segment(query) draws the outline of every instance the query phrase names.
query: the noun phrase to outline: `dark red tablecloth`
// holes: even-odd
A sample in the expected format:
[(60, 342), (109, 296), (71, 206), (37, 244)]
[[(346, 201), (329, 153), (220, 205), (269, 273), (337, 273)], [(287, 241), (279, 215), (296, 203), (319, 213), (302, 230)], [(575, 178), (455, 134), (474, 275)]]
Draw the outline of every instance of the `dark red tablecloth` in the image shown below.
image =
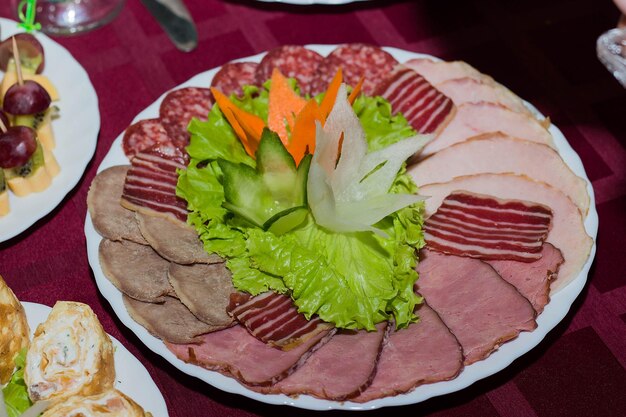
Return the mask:
[[(588, 283), (565, 320), (552, 331), (540, 345), (501, 372), (459, 392), (410, 406), (374, 411), (369, 415), (534, 417), (579, 416), (626, 416), (626, 117), (626, 93), (595, 57), (595, 39), (615, 24), (619, 15), (609, 0), (542, 1), (491, 0), (458, 2), (439, 0), (398, 2), (370, 1), (344, 6), (291, 6), (250, 1), (185, 0), (198, 25), (200, 40), (197, 50), (188, 54), (177, 51), (138, 0), (131, 0), (113, 24), (79, 36), (56, 39), (86, 68), (98, 93), (102, 123), (96, 154), (78, 186), (54, 211), (18, 237), (0, 244), (0, 272), (21, 299), (51, 305), (57, 300), (74, 300), (90, 303), (107, 329), (144, 363), (164, 395), (172, 417), (313, 415), (306, 411), (285, 407), (270, 406), (220, 391), (182, 373), (151, 352), (117, 320), (107, 302), (99, 295), (87, 261), (83, 228), (86, 211), (86, 193), (97, 168), (115, 138), (135, 116), (161, 94), (195, 74), (236, 58), (251, 55), (282, 44), (366, 42), (434, 54), (446, 59), (462, 59), (489, 74), (538, 107), (559, 126), (582, 159), (595, 190), (600, 222), (598, 250)], [(6, 0), (0, 2), (0, 17), (15, 17)]]

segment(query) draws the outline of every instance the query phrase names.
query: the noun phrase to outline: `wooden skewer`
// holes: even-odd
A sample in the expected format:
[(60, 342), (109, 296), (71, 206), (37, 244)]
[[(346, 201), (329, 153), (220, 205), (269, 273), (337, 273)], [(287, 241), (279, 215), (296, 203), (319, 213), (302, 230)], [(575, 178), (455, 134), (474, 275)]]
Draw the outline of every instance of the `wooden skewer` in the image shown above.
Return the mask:
[(14, 35), (12, 38), (12, 44), (14, 61), (15, 61), (18, 83), (21, 87), (24, 83), (22, 75), (21, 64), (17, 45)]
[(7, 129), (7, 128), (1, 118), (0, 121), (0, 131), (1, 129), (2, 133), (6, 133)]

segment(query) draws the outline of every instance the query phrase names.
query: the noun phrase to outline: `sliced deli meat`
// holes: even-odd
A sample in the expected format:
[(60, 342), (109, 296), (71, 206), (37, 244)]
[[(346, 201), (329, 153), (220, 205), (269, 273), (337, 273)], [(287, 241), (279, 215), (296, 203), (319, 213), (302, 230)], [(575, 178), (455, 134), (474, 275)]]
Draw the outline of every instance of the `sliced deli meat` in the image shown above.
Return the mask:
[(230, 62), (225, 64), (224, 64), (212, 79), (211, 86), (219, 90), (227, 96), (234, 94), (240, 97), (243, 93), (243, 86), (248, 85), (257, 85), (256, 78), (256, 72), (258, 67), (258, 63), (252, 62)]
[(562, 159), (556, 150), (547, 145), (520, 139), (498, 132), (476, 136), (441, 150), (409, 168), (409, 172), (418, 186), (426, 184), (450, 181), (453, 177), (484, 173), (509, 173), (525, 175), (533, 179), (544, 182), (558, 189), (567, 195), (579, 208), (583, 216), (587, 213), (590, 201), (586, 181), (576, 175), (572, 171)]
[(288, 351), (277, 349), (262, 342), (253, 336), (242, 326), (233, 327), (204, 335), (201, 339), (199, 344), (180, 344), (166, 343), (167, 348), (183, 361), (190, 363), (234, 377), (242, 383), (251, 386), (266, 386), (271, 385), (285, 378), (291, 374), (307, 360), (315, 351), (326, 343), (334, 335), (334, 329), (324, 333), (319, 334), (297, 347)]
[(465, 103), (457, 106), (455, 114), (431, 142), (426, 145), (420, 154), (422, 159), (440, 150), (480, 134), (499, 131), (514, 137), (548, 145), (553, 148), (555, 147), (552, 136), (545, 126), (534, 117), (524, 113), (515, 112), (500, 104), (485, 102)]
[(128, 158), (132, 159), (136, 154), (155, 146), (158, 145), (174, 149), (176, 145), (163, 126), (159, 119), (145, 119), (137, 122), (131, 125), (125, 130), (122, 142), (123, 151)]
[(560, 250), (565, 261), (560, 267), (558, 277), (552, 284), (551, 293), (557, 291), (575, 278), (585, 264), (590, 253), (593, 241), (586, 232), (581, 214), (576, 205), (562, 192), (544, 183), (533, 180), (525, 176), (510, 174), (478, 174), (468, 176), (458, 177), (449, 182), (423, 185), (420, 189), (420, 194), (431, 196), (425, 201), (426, 217), (435, 212), (445, 197), (456, 190), (464, 190), (470, 192), (489, 195), (504, 199), (518, 199), (530, 201), (550, 207), (553, 214), (552, 227), (546, 240)]
[(424, 236), (429, 249), (453, 255), (470, 257), (486, 260), (512, 260), (524, 262), (531, 262), (541, 258), (541, 249), (550, 229), (552, 213), (549, 207), (531, 202), (519, 200), (504, 200), (490, 196), (460, 191), (455, 191), (445, 197), (435, 212), (424, 222)]
[(389, 101), (394, 113), (402, 113), (412, 127), (419, 133), (425, 134), (435, 132), (454, 111), (454, 105), (451, 99), (429, 83), (426, 79), (410, 68), (399, 65), (374, 89), (373, 95), (381, 96)]
[(516, 337), (522, 331), (531, 331), (536, 327), (535, 312), (531, 304), (510, 284), (502, 279), (491, 266), (484, 262), (476, 259), (443, 254), (423, 248), (420, 252), (420, 261), (417, 269), (420, 277), (417, 283), (417, 290), (456, 337), (463, 348), (464, 364), (468, 365), (487, 357), (503, 343)]
[(295, 78), (302, 93), (305, 94), (310, 94), (313, 81), (316, 78), (319, 65), (324, 61), (324, 57), (314, 51), (298, 45), (285, 45), (270, 50), (263, 58), (259, 64), (256, 74), (256, 82), (260, 85), (270, 79), (274, 68), (278, 68), (283, 75), (289, 78)]
[(435, 85), (451, 79), (465, 78), (466, 77), (471, 78), (488, 83), (496, 82), (489, 76), (482, 73), (467, 63), (462, 61), (440, 61), (427, 58), (416, 58), (408, 61), (403, 65), (413, 69), (425, 78), (431, 83)]
[(462, 349), (456, 338), (450, 331), (439, 317), (427, 304), (423, 303), (418, 308), (416, 312), (419, 316), (419, 321), (399, 330), (391, 330), (379, 359), (375, 376), (370, 386), (358, 396), (349, 400), (360, 403), (408, 392), (420, 385), (448, 380), (456, 377), (463, 367), (463, 360)]
[(197, 87), (186, 87), (169, 92), (165, 97), (161, 103), (159, 111), (160, 119), (164, 129), (180, 150), (189, 144), (190, 135), (187, 131), (187, 127), (193, 118), (197, 118), (201, 120), (206, 120), (213, 103), (213, 99), (210, 89)]
[(491, 102), (500, 104), (514, 111), (524, 113), (530, 114), (529, 110), (523, 103), (522, 99), (500, 84), (485, 80), (467, 77), (446, 80), (436, 85), (436, 88), (451, 99), (456, 106), (465, 103)]

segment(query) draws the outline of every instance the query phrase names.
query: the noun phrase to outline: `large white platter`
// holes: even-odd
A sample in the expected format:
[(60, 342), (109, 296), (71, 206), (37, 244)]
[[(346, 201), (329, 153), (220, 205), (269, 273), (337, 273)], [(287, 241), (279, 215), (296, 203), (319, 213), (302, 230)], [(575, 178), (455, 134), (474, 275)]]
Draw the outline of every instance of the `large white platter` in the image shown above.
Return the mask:
[[(76, 185), (82, 176), (95, 151), (100, 124), (100, 118), (97, 95), (86, 72), (67, 50), (43, 34), (37, 33), (35, 35), (44, 48), (46, 60), (43, 75), (49, 78), (58, 90), (61, 99), (55, 103), (60, 109), (60, 117), (52, 122), (52, 126), (57, 144), (53, 152), (61, 168), (61, 172), (53, 180), (51, 186), (42, 192), (23, 197), (17, 197), (9, 191), (9, 196), (11, 211), (7, 216), (0, 217), (0, 243), (21, 233), (53, 210)], [(0, 26), (2, 39), (23, 31), (14, 21), (0, 17)], [(0, 78), (4, 74), (0, 72)]]
[[(289, 405), (302, 408), (318, 410), (340, 409), (349, 410), (363, 410), (417, 403), (432, 397), (458, 391), (507, 367), (516, 359), (537, 345), (565, 316), (585, 284), (596, 249), (594, 242), (589, 258), (578, 276), (568, 285), (553, 296), (551, 301), (537, 320), (538, 327), (533, 332), (524, 332), (516, 339), (505, 344), (488, 358), (464, 368), (458, 377), (453, 380), (420, 386), (410, 393), (376, 400), (363, 404), (322, 400), (307, 396), (293, 398), (283, 395), (263, 395), (249, 390), (233, 379), (182, 361), (169, 351), (161, 341), (151, 335), (131, 318), (124, 307), (121, 293), (104, 277), (98, 258), (98, 246), (102, 238), (94, 229), (91, 220), (87, 214), (85, 229), (89, 262), (93, 270), (99, 290), (109, 302), (121, 321), (133, 331), (144, 344), (183, 372), (196, 377), (222, 390), (243, 395), (265, 403)], [(597, 232), (598, 221), (593, 190), (585, 172), (581, 161), (558, 128), (551, 126), (550, 130), (560, 154), (573, 171), (587, 181), (587, 187), (591, 201), (589, 213), (585, 221), (586, 232), (595, 240)], [(121, 133), (97, 170), (100, 171), (111, 166), (129, 163), (122, 150)], [(218, 67), (197, 75), (179, 86), (208, 86)], [(159, 105), (165, 94), (135, 117), (135, 121), (149, 118), (158, 117)], [(394, 48), (384, 48), (400, 62), (425, 55)], [(336, 45), (309, 45), (308, 47), (324, 55), (333, 50)], [(260, 54), (240, 60), (259, 61), (264, 54)]]
[[(140, 405), (147, 411), (151, 412), (154, 417), (168, 417), (167, 408), (163, 397), (161, 393), (148, 372), (138, 359), (133, 356), (118, 340), (111, 336), (114, 348), (115, 371), (116, 371), (115, 387), (130, 397)], [(22, 302), (26, 312), (28, 322), (31, 332), (31, 337), (38, 325), (46, 320), (51, 310), (48, 306), (36, 303)]]

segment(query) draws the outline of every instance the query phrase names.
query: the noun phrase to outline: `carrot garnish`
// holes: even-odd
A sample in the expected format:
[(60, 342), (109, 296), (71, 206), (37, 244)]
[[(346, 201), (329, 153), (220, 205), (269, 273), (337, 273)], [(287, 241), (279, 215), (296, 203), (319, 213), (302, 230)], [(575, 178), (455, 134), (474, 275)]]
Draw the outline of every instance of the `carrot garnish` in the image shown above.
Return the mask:
[(360, 93), (361, 91), (364, 80), (364, 76), (361, 76), (357, 84), (353, 89), (348, 98), (349, 103), (352, 105)]
[(289, 143), (287, 126), (293, 133), (296, 117), (305, 106), (307, 102), (294, 91), (290, 86), (287, 78), (276, 68), (273, 69), (271, 80), (271, 87), (269, 92), (268, 117), (268, 127), (278, 134), (284, 144)]
[(333, 107), (336, 100), (337, 94), (340, 86), (342, 82), (342, 71), (341, 66), (337, 71), (333, 79), (329, 85), (324, 96), (320, 105), (320, 109), (322, 117), (322, 122), (324, 122), (330, 113)]
[(319, 121), (323, 124), (323, 118), (319, 107), (314, 99), (310, 99), (299, 113), (296, 118), (290, 141), (286, 146), (287, 150), (293, 157), (297, 166), (305, 155), (314, 153), (315, 147), (315, 121)]

